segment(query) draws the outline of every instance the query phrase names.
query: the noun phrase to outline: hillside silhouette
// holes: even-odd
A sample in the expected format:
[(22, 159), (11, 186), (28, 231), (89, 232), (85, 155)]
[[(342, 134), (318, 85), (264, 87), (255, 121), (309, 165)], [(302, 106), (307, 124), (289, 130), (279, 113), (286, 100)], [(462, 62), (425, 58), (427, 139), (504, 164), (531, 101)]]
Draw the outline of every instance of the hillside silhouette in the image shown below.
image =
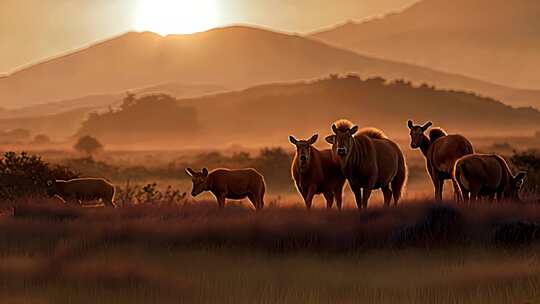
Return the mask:
[[(377, 126), (393, 137), (404, 138), (408, 137), (407, 120), (423, 121), (432, 120), (452, 133), (459, 132), (472, 136), (501, 136), (519, 133), (532, 136), (540, 127), (540, 112), (531, 108), (513, 108), (495, 100), (463, 92), (442, 90), (426, 85), (417, 87), (406, 81), (388, 82), (381, 78), (362, 79), (354, 75), (344, 76), (332, 75), (318, 81), (263, 85), (244, 90), (179, 100), (165, 94), (134, 96), (130, 97), (137, 102), (125, 100), (121, 107), (99, 114), (92, 114), (76, 132), (77, 136), (88, 135), (96, 137), (106, 145), (148, 145), (154, 148), (170, 148), (225, 147), (235, 143), (245, 146), (286, 145), (288, 135), (293, 134), (299, 137), (307, 137), (316, 132), (326, 136), (330, 131), (330, 122), (345, 117), (363, 126)], [(319, 145), (326, 145), (320, 140)]]
[(160, 142), (166, 142), (179, 137), (185, 140), (195, 136), (199, 127), (197, 123), (197, 114), (193, 108), (188, 106), (180, 106), (179, 102), (174, 97), (164, 94), (152, 94), (137, 98), (135, 94), (128, 94), (118, 109), (113, 109), (104, 113), (91, 113), (83, 123), (77, 134), (78, 137), (91, 135), (103, 141), (119, 145)]
[[(352, 120), (362, 126), (377, 126), (393, 137), (404, 138), (408, 136), (406, 121), (411, 118), (417, 121), (431, 120), (452, 132), (461, 132), (469, 136), (506, 135), (519, 133), (532, 135), (540, 126), (540, 112), (532, 108), (513, 108), (493, 99), (478, 96), (470, 93), (437, 89), (428, 85), (414, 86), (409, 82), (401, 80), (388, 82), (381, 78), (361, 79), (356, 75), (343, 76), (332, 75), (318, 81), (287, 84), (264, 85), (237, 92), (221, 94), (193, 99), (181, 100), (182, 104), (194, 106), (198, 110), (201, 126), (209, 126), (203, 133), (215, 143), (235, 143), (263, 142), (275, 144), (282, 144), (290, 133), (305, 137), (317, 132), (324, 135), (328, 134), (331, 122), (344, 117)], [(219, 122), (219, 127), (209, 128)]]
[(0, 79), (0, 99), (5, 107), (20, 107), (99, 94), (108, 94), (166, 83), (209, 83), (236, 89), (272, 82), (284, 82), (318, 78), (331, 73), (357, 72), (364, 76), (382, 76), (388, 79), (408, 79), (417, 83), (429, 83), (439, 87), (473, 91), (502, 100), (510, 104), (532, 104), (540, 99), (540, 91), (523, 91), (495, 85), (481, 81), (452, 74), (438, 72), (430, 69), (362, 56), (350, 51), (339, 49), (317, 41), (296, 35), (291, 35), (243, 26), (232, 26), (189, 35), (171, 35), (163, 37), (153, 33), (129, 33), (69, 54), (24, 69)]
[[(125, 95), (125, 92), (113, 94), (102, 94), (86, 96), (81, 98), (77, 98), (30, 106), (18, 109), (0, 110), (0, 128), (7, 130), (18, 128), (22, 128), (30, 130), (34, 135), (42, 131), (55, 138), (65, 138), (71, 136), (80, 126), (81, 122), (85, 120), (90, 112), (103, 112), (120, 105)], [(222, 86), (199, 84), (185, 84), (173, 82), (159, 85), (135, 89), (130, 92), (137, 94), (165, 93), (177, 98), (188, 98), (222, 91), (226, 90)]]
[(359, 23), (348, 23), (336, 28), (317, 33), (312, 36), (335, 45), (356, 51), (362, 54), (419, 65), (516, 87), (531, 88), (537, 89), (540, 82), (540, 74), (531, 66), (540, 66), (540, 18), (540, 2), (533, 0), (517, 0), (513, 1), (497, 0), (423, 0), (401, 12)]

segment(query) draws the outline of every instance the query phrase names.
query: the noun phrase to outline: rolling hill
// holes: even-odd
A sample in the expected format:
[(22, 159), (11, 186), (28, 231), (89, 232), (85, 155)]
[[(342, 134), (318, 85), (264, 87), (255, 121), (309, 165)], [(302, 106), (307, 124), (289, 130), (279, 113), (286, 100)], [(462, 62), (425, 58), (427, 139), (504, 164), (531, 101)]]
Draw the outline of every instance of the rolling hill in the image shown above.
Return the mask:
[(517, 90), (465, 77), (410, 65), (358, 55), (351, 51), (343, 50), (309, 38), (242, 26), (233, 26), (190, 35), (171, 35), (164, 37), (151, 33), (130, 33), (21, 70), (0, 79), (0, 99), (4, 107), (21, 107), (61, 100), (80, 98), (84, 96), (106, 94), (171, 82), (188, 83), (211, 83), (235, 89), (266, 83), (294, 81), (317, 78), (332, 73), (356, 72), (363, 76), (382, 76), (388, 79), (404, 78), (417, 83), (429, 83), (439, 87), (471, 91), (496, 98), (513, 105), (538, 105), (540, 92)]
[(401, 12), (359, 23), (352, 22), (311, 35), (311, 37), (366, 55), (418, 65), (516, 87), (538, 89), (540, 81), (540, 73), (531, 67), (540, 65), (540, 1), (532, 0), (516, 0), (512, 1), (500, 0), (422, 0)]
[[(0, 109), (0, 129), (11, 130), (20, 128), (29, 130), (32, 134), (45, 133), (54, 138), (64, 138), (72, 136), (86, 118), (89, 113), (107, 111), (110, 107), (114, 108), (120, 104), (122, 100), (126, 95), (126, 91), (121, 93), (93, 95), (72, 99), (30, 106), (18, 109)], [(178, 98), (187, 98), (225, 91), (223, 87), (215, 85), (197, 84), (185, 84), (173, 82), (153, 86), (140, 88), (129, 90), (131, 92), (140, 95), (144, 95), (156, 93), (165, 93)]]
[[(96, 136), (109, 147), (123, 147), (160, 149), (209, 147), (227, 147), (234, 143), (244, 146), (286, 145), (288, 135), (293, 134), (299, 137), (307, 137), (316, 132), (326, 136), (330, 131), (330, 123), (339, 118), (348, 118), (362, 126), (377, 126), (394, 138), (408, 138), (406, 122), (410, 118), (421, 122), (429, 120), (453, 133), (457, 132), (472, 136), (530, 136), (540, 129), (540, 112), (531, 108), (513, 108), (495, 100), (464, 92), (437, 89), (426, 85), (417, 87), (403, 81), (386, 82), (383, 78), (360, 79), (354, 76), (342, 77), (333, 77), (307, 82), (262, 85), (243, 90), (215, 94), (192, 98), (176, 99), (177, 107), (173, 106), (169, 97), (162, 95), (142, 96), (140, 105), (132, 107), (121, 107), (114, 111), (91, 116), (81, 129), (82, 117), (78, 116), (79, 122), (70, 120), (68, 125), (64, 119), (78, 118), (72, 112), (34, 119), (34, 125), (41, 124), (34, 132), (49, 134), (51, 130)], [(0, 127), (5, 126), (6, 121), (0, 121)]]

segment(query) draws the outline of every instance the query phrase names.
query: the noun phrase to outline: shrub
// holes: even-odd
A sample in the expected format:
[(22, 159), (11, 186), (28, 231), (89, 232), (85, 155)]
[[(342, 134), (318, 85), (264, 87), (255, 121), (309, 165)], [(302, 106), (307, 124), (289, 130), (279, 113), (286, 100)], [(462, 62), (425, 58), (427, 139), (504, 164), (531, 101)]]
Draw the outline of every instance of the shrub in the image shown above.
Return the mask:
[(14, 152), (7, 152), (0, 160), (0, 200), (13, 200), (21, 197), (30, 196), (43, 196), (46, 192), (47, 182), (51, 180), (62, 179), (70, 179), (79, 176), (67, 167), (56, 165), (53, 166), (45, 162), (38, 156), (34, 155), (30, 155), (24, 152), (18, 154)]
[(103, 149), (103, 145), (95, 138), (90, 136), (84, 136), (80, 138), (79, 138), (78, 142), (74, 145), (74, 149), (79, 152), (85, 153), (89, 156), (91, 156), (99, 150)]
[(540, 193), (540, 152), (536, 150), (531, 150), (529, 151), (515, 153), (511, 158), (512, 163), (517, 169), (522, 170), (527, 172), (527, 176), (525, 184), (524, 189), (527, 193), (538, 194)]

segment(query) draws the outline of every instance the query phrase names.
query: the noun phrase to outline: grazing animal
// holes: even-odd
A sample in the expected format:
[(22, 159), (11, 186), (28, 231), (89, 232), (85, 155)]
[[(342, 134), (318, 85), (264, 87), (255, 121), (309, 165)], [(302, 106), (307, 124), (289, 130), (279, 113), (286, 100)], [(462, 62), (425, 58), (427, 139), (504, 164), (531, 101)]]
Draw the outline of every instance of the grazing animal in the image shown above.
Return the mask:
[(367, 208), (369, 199), (373, 190), (382, 189), (385, 206), (389, 206), (393, 196), (395, 206), (399, 202), (407, 177), (407, 168), (402, 151), (396, 143), (388, 139), (382, 131), (374, 128), (369, 128), (358, 131), (358, 126), (353, 126), (349, 120), (339, 120), (331, 126), (334, 134), (327, 137), (326, 141), (331, 144), (333, 153), (339, 160), (343, 174), (347, 179), (354, 194), (358, 208)]
[(328, 149), (320, 151), (312, 146), (318, 140), (318, 135), (314, 135), (308, 140), (298, 140), (292, 136), (289, 137), (290, 142), (295, 145), (297, 150), (291, 166), (291, 172), (297, 188), (304, 199), (307, 209), (311, 208), (314, 195), (319, 194), (323, 194), (327, 203), (327, 208), (332, 208), (335, 199), (338, 209), (341, 210), (342, 204), (342, 194), (345, 178), (341, 171), (339, 163), (333, 155), (332, 150)]
[(254, 169), (239, 169), (235, 170), (223, 169), (216, 169), (209, 173), (207, 169), (203, 168), (201, 172), (197, 172), (190, 168), (186, 168), (186, 173), (192, 177), (193, 187), (191, 194), (194, 197), (205, 191), (210, 191), (216, 197), (219, 208), (224, 208), (226, 198), (235, 200), (248, 198), (257, 210), (263, 209), (264, 205), (264, 197), (266, 186), (263, 176)]
[(511, 171), (507, 163), (501, 156), (492, 154), (473, 154), (462, 157), (456, 162), (453, 177), (459, 185), (463, 195), (466, 200), (476, 200), (480, 197), (486, 197), (492, 201), (496, 196), (498, 200), (505, 199), (519, 201), (519, 193), (526, 177), (526, 172), (520, 172), (514, 176)]
[(455, 196), (457, 201), (461, 201), (460, 190), (458, 184), (452, 178), (452, 175), (456, 161), (460, 158), (466, 155), (473, 154), (474, 150), (472, 145), (463, 135), (448, 135), (445, 131), (440, 128), (432, 128), (429, 133), (429, 137), (424, 134), (432, 125), (430, 121), (422, 126), (413, 124), (409, 119), (408, 124), (410, 131), (411, 142), (410, 144), (412, 149), (420, 149), (426, 159), (426, 167), (434, 185), (435, 193), (435, 199), (441, 202), (443, 193), (444, 181), (448, 179), (452, 179)]
[(79, 204), (84, 201), (89, 201), (101, 199), (106, 206), (117, 208), (114, 202), (115, 190), (115, 186), (111, 183), (102, 178), (78, 178), (65, 181), (65, 180), (48, 181), (48, 196), (56, 196), (60, 198), (65, 202), (76, 200)]

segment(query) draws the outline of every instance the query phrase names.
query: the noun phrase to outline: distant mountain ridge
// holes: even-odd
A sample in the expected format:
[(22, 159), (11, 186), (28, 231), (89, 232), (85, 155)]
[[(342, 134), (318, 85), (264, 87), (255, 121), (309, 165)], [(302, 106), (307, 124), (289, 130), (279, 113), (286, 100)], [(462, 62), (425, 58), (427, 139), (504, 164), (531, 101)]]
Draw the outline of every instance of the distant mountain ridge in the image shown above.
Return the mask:
[[(512, 134), (532, 134), (540, 129), (540, 112), (531, 108), (516, 109), (495, 100), (464, 92), (437, 89), (426, 85), (417, 87), (406, 81), (388, 82), (381, 78), (363, 79), (350, 75), (341, 77), (335, 76), (315, 81), (261, 85), (242, 90), (204, 95), (199, 97), (177, 99), (178, 108), (172, 107), (168, 98), (161, 98), (171, 110), (151, 107), (152, 98), (147, 98), (144, 107), (131, 107), (123, 113), (118, 108), (109, 115), (94, 116), (94, 122), (83, 124), (84, 114), (62, 113), (51, 116), (14, 120), (0, 120), (0, 128), (22, 124), (26, 126), (35, 125), (39, 129), (31, 129), (33, 133), (71, 136), (77, 133), (100, 136), (105, 144), (116, 146), (138, 144), (160, 148), (177, 148), (215, 146), (227, 146), (234, 143), (246, 146), (253, 145), (285, 145), (290, 134), (306, 137), (315, 131), (325, 136), (330, 130), (330, 123), (339, 118), (347, 118), (362, 126), (374, 126), (382, 129), (393, 138), (408, 138), (407, 120), (424, 121), (430, 120), (452, 133), (462, 133), (468, 136), (506, 136)], [(190, 127), (181, 131), (156, 131), (157, 126), (176, 126), (186, 122)], [(137, 132), (132, 132), (131, 124), (138, 127)], [(151, 121), (163, 117), (157, 124)], [(146, 134), (144, 140), (136, 134)], [(69, 125), (64, 122), (65, 118), (70, 118)], [(161, 107), (158, 101), (154, 106)], [(153, 115), (148, 113), (166, 113)], [(97, 134), (90, 134), (96, 129)]]
[(0, 80), (0, 100), (3, 107), (20, 107), (59, 100), (74, 99), (84, 96), (107, 94), (169, 82), (188, 83), (211, 83), (235, 89), (272, 82), (284, 82), (318, 78), (333, 73), (356, 72), (363, 77), (380, 76), (390, 79), (407, 79), (417, 83), (428, 83), (444, 88), (472, 91), (488, 96), (492, 96), (512, 105), (531, 105), (540, 106), (540, 91), (530, 91), (518, 90), (456, 75), (405, 64), (362, 56), (350, 51), (339, 49), (317, 41), (296, 35), (291, 35), (243, 26), (233, 26), (190, 35), (171, 35), (163, 37), (153, 33), (129, 33), (94, 45), (89, 47), (18, 71)]
[(540, 74), (530, 67), (540, 65), (540, 0), (517, 0), (513, 1), (501, 0), (423, 0), (400, 12), (358, 23), (350, 23), (317, 33), (310, 36), (343, 48), (353, 50), (361, 54), (423, 66), (515, 87), (539, 89)]

